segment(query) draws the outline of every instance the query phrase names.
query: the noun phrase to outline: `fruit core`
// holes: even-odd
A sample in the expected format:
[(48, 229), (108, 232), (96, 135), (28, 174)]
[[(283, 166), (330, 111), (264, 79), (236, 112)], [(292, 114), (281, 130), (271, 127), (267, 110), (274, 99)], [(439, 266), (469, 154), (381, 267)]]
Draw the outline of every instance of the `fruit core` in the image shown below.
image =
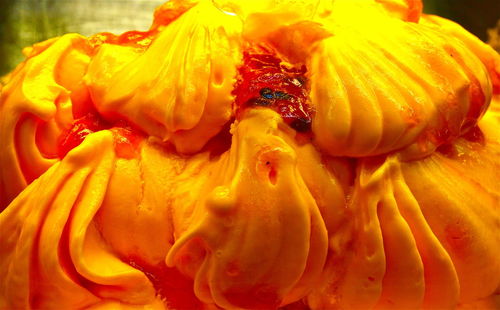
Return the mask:
[(109, 130), (113, 133), (115, 151), (118, 157), (129, 159), (136, 157), (137, 147), (142, 140), (142, 133), (138, 130), (132, 127), (124, 121), (118, 121), (114, 123), (107, 122), (96, 112), (89, 112), (89, 113), (75, 120), (70, 128), (59, 137), (58, 150), (58, 157), (62, 159), (66, 156), (66, 154), (74, 148), (80, 145), (89, 134), (105, 130)]
[(272, 52), (262, 48), (251, 49), (244, 52), (243, 64), (239, 69), (239, 77), (235, 89), (233, 93), (236, 97), (237, 119), (247, 108), (258, 107), (263, 107), (270, 108), (279, 113), (285, 122), (291, 127), (299, 132), (307, 132), (311, 129), (312, 117), (311, 119), (312, 110), (308, 103), (308, 81), (305, 75), (307, 70), (305, 65), (291, 65), (283, 61)]

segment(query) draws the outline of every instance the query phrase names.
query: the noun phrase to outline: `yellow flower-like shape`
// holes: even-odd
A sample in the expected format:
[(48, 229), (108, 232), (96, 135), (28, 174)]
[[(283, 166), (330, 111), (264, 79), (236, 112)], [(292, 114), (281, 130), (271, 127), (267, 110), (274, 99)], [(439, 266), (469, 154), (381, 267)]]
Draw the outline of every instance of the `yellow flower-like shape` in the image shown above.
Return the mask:
[(4, 208), (19, 192), (56, 162), (57, 152), (57, 139), (63, 130), (71, 125), (74, 115), (80, 113), (79, 109), (89, 100), (89, 95), (82, 79), (85, 74), (90, 59), (89, 55), (90, 51), (85, 37), (70, 34), (62, 37), (37, 44), (31, 48), (24, 49), (28, 59), (6, 78), (7, 82), (1, 92), (0, 136), (4, 150), (0, 154), (1, 166), (0, 209)]
[(420, 0), (254, 1), (194, 1), (172, 0), (157, 8), (153, 25), (148, 32), (133, 31), (117, 36), (106, 32), (87, 38), (72, 33), (25, 49), (26, 60), (2, 81), (0, 117), (0, 309), (288, 309), (453, 309), (461, 306), (495, 308), (494, 297), (500, 290), (500, 103), (500, 55), (456, 24), (438, 17), (423, 15)]
[(117, 64), (117, 47), (109, 48), (102, 48), (90, 66), (87, 77), (91, 94), (97, 108), (104, 115), (126, 118), (148, 134), (173, 143), (179, 152), (190, 153), (199, 151), (209, 139), (216, 135), (231, 116), (232, 90), (235, 82), (236, 70), (241, 58), (241, 45), (240, 40), (241, 22), (237, 17), (228, 15), (220, 11), (209, 2), (202, 1), (164, 29), (144, 53), (135, 56), (133, 51), (128, 51), (131, 55), (124, 58), (128, 62)]

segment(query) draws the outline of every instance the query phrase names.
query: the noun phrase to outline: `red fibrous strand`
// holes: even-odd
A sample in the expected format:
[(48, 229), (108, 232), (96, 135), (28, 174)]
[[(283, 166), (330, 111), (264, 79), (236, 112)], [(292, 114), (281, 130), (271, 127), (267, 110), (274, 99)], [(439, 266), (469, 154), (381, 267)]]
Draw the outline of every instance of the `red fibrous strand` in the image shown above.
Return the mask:
[(239, 69), (239, 78), (234, 93), (236, 97), (237, 117), (240, 117), (245, 109), (258, 106), (270, 108), (280, 114), (284, 121), (298, 132), (305, 132), (310, 130), (312, 119), (311, 117), (312, 111), (308, 103), (308, 82), (305, 76), (307, 70), (305, 65), (293, 66), (284, 62), (271, 52), (264, 49), (257, 50), (249, 50), (244, 53), (243, 65)]
[(64, 158), (69, 151), (76, 147), (80, 145), (86, 137), (90, 134), (111, 127), (97, 115), (92, 113), (90, 113), (74, 121), (72, 126), (67, 132), (63, 133), (59, 140), (58, 150), (58, 154), (59, 158)]
[(129, 159), (135, 157), (138, 144), (142, 141), (142, 133), (138, 130), (133, 128), (127, 123), (121, 120), (113, 124), (108, 122), (98, 115), (97, 112), (90, 112), (84, 116), (75, 120), (70, 129), (62, 134), (59, 139), (58, 150), (58, 157), (62, 159), (73, 149), (81, 144), (89, 134), (104, 130), (109, 130), (113, 133), (115, 150), (118, 157)]

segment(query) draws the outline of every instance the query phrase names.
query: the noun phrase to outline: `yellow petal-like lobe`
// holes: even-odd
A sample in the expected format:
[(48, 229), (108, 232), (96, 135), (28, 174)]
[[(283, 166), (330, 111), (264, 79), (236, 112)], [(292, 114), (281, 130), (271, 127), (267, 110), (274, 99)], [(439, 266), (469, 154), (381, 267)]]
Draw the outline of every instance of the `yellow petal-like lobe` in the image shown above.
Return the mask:
[(462, 302), (468, 302), (492, 295), (500, 284), (500, 262), (497, 257), (500, 246), (499, 226), (500, 216), (500, 192), (498, 185), (500, 181), (497, 172), (499, 168), (500, 142), (498, 131), (500, 123), (497, 118), (487, 116), (480, 125), (485, 137), (484, 145), (479, 142), (469, 142), (461, 138), (447, 154), (437, 154), (427, 159), (403, 165), (403, 173), (410, 189), (417, 200), (428, 223), (437, 237), (446, 249), (454, 263), (460, 282), (460, 298)]
[(450, 309), (492, 296), (498, 290), (500, 283), (500, 264), (498, 260), (500, 211), (500, 196), (497, 158), (500, 154), (500, 141), (498, 133), (500, 118), (497, 110), (493, 109), (480, 123), (481, 133), (477, 132), (470, 141), (462, 137), (449, 147), (424, 159), (407, 162), (401, 161), (400, 154), (387, 157), (363, 159), (358, 167), (358, 174), (350, 205), (354, 219), (352, 248), (347, 247), (342, 258), (331, 254), (323, 279), (323, 284), (308, 297), (312, 309), (342, 309), (361, 308), (390, 309)]
[(0, 216), (1, 235), (5, 237), (0, 249), (1, 256), (0, 308), (80, 308), (98, 304), (101, 300), (109, 298), (132, 304), (143, 305), (155, 302), (155, 293), (153, 287), (144, 274), (121, 261), (109, 248), (92, 222), (94, 216), (99, 209), (105, 196), (115, 160), (113, 138), (110, 132), (105, 131), (90, 136), (61, 162), (53, 166), (38, 179), (27, 187)]
[(174, 241), (173, 220), (172, 216), (176, 213), (172, 210), (174, 198), (183, 192), (179, 188), (179, 180), (186, 175), (193, 177), (184, 166), (191, 164), (196, 160), (187, 160), (167, 150), (163, 150), (161, 146), (145, 142), (140, 149), (140, 157), (133, 159), (117, 159), (108, 188), (107, 194), (96, 217), (96, 222), (103, 236), (118, 254), (125, 259), (140, 258), (143, 262), (153, 266), (162, 263), (171, 245)]
[[(302, 298), (319, 277), (326, 258), (327, 244), (327, 231), (319, 209), (300, 172), (296, 150), (281, 137), (281, 127), (287, 128), (276, 113), (268, 110), (251, 111), (233, 129), (233, 140), (231, 148), (211, 169), (211, 176), (201, 191), (202, 195), (194, 209), (190, 225), (180, 235), (167, 257), (167, 264), (194, 273), (196, 294), (204, 302), (213, 302), (224, 308), (242, 307), (255, 309), (276, 307), (281, 303), (288, 303)], [(305, 169), (320, 169), (320, 162), (307, 166), (307, 162), (319, 157), (313, 157), (302, 161)], [(338, 183), (334, 181), (332, 190), (343, 193)], [(335, 202), (342, 200), (340, 194)]]
[[(341, 0), (316, 4), (315, 14), (290, 13), (287, 9), (277, 10), (258, 10), (245, 19), (243, 37), (257, 44), (265, 42), (290, 61), (307, 64), (310, 89), (310, 103), (314, 112), (312, 124), (316, 144), (326, 153), (333, 156), (363, 157), (383, 154), (403, 149), (406, 158), (421, 158), (433, 152), (439, 145), (451, 142), (474, 126), (486, 110), (491, 99), (492, 87), (498, 88), (498, 65), (500, 58), (492, 49), (451, 23), (427, 16), (421, 17), (422, 5), (420, 1), (386, 0), (373, 1), (363, 0)], [(273, 1), (262, 1), (270, 5)], [(300, 1), (293, 5), (302, 5)]]
[(468, 130), (484, 112), (490, 100), (491, 84), (488, 72), (479, 58), (458, 39), (442, 35), (438, 29), (387, 17), (383, 22), (375, 22), (371, 19), (357, 25), (346, 25), (335, 22), (326, 25), (333, 35), (319, 43), (310, 60), (311, 101), (316, 111), (313, 122), (313, 130), (316, 135), (316, 143), (329, 155), (358, 157), (376, 155), (407, 148), (408, 157), (416, 157), (431, 153), (438, 145), (451, 141)]
[(73, 119), (73, 106), (83, 104), (87, 99), (88, 95), (82, 81), (89, 59), (85, 38), (75, 34), (70, 34), (38, 44), (25, 51), (29, 58), (10, 75), (8, 83), (3, 87), (0, 100), (0, 138), (4, 148), (0, 155), (1, 178), (0, 193), (0, 210), (4, 208), (25, 186), (34, 180), (56, 162), (55, 158), (57, 154), (57, 140), (62, 131), (70, 126)]
[(500, 55), (490, 46), (484, 43), (478, 38), (470, 33), (458, 24), (450, 20), (438, 16), (428, 15), (424, 15), (422, 19), (421, 23), (429, 27), (436, 28), (436, 30), (458, 39), (481, 60), (488, 70), (493, 86), (493, 93), (497, 95), (500, 94)]
[[(93, 99), (99, 111), (109, 118), (121, 116), (133, 123), (149, 134), (172, 142), (181, 153), (190, 153), (199, 151), (210, 138), (214, 136), (231, 117), (232, 91), (236, 76), (236, 68), (241, 59), (240, 42), (241, 22), (237, 17), (226, 14), (214, 7), (210, 1), (202, 1), (164, 29), (144, 53), (124, 66), (118, 71), (106, 71), (114, 64), (116, 56), (96, 58), (93, 63), (87, 79)], [(105, 84), (101, 83), (103, 75), (105, 79)], [(96, 84), (94, 75), (98, 77)]]

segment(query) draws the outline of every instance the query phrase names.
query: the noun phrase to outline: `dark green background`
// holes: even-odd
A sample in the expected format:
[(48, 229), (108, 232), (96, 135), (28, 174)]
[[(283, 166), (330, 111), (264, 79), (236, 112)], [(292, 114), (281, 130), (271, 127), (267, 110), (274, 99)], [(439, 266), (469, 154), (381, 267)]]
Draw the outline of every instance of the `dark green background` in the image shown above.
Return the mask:
[[(101, 31), (108, 31), (118, 33), (128, 30), (137, 29), (146, 29), (151, 21), (153, 9), (165, 0), (0, 0), (0, 75), (5, 74), (24, 58), (21, 53), (21, 48), (46, 39), (70, 32), (77, 32), (87, 35)], [(500, 0), (424, 0), (426, 12), (440, 15), (457, 21), (483, 40), (487, 40), (486, 29), (494, 27), (500, 16)]]

